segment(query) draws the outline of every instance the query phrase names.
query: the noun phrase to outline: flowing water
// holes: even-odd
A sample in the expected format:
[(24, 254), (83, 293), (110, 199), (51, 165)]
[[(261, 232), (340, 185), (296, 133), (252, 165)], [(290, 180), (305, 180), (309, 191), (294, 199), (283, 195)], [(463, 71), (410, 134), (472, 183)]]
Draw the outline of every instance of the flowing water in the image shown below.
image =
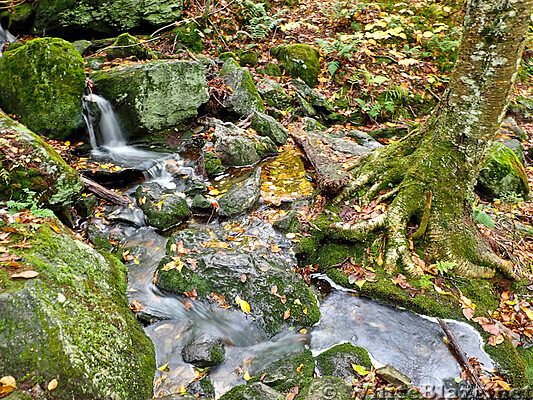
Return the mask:
[(0, 56), (1, 58), (4, 46), (4, 45), (12, 43), (16, 41), (16, 37), (11, 34), (8, 30), (3, 28), (1, 22), (0, 24)]
[[(219, 308), (183, 297), (160, 292), (153, 282), (155, 270), (165, 253), (167, 239), (148, 227), (140, 227), (134, 210), (124, 209), (113, 212), (116, 221), (130, 221), (134, 224), (111, 223), (104, 229), (113, 230), (123, 238), (123, 248), (135, 258), (128, 263), (129, 275), (129, 299), (140, 303), (144, 308), (137, 313), (147, 326), (146, 331), (155, 345), (157, 366), (167, 366), (164, 371), (157, 370), (154, 390), (156, 397), (179, 392), (197, 377), (193, 366), (184, 362), (181, 353), (190, 338), (205, 336), (219, 338), (225, 343), (226, 357), (223, 363), (209, 370), (218, 397), (235, 385), (244, 384), (243, 373), (248, 372), (252, 377), (270, 364), (308, 346), (315, 355), (337, 344), (348, 342), (367, 349), (376, 365), (390, 364), (410, 377), (416, 386), (431, 393), (442, 395), (446, 390), (455, 387), (454, 379), (460, 375), (461, 369), (443, 340), (443, 332), (435, 320), (369, 300), (337, 287), (322, 276), (317, 276), (319, 286), (330, 286), (327, 294), (319, 294), (322, 317), (320, 323), (305, 335), (290, 331), (282, 332), (271, 339), (247, 316), (239, 310)], [(86, 101), (97, 102), (102, 114), (97, 128), (87, 112), (87, 120), (95, 157), (107, 157), (127, 165), (137, 165), (152, 161), (152, 170), (146, 169), (146, 176), (156, 180), (167, 170), (164, 164), (173, 159), (173, 168), (183, 166), (185, 162), (179, 156), (150, 152), (127, 145), (124, 134), (110, 104), (100, 96), (88, 95)], [(477, 357), (487, 369), (493, 367), (491, 360), (481, 349), (481, 338), (473, 328), (465, 324), (450, 321), (449, 325), (469, 357)], [(274, 231), (270, 223), (253, 220), (257, 239), (283, 247), (287, 238)], [(162, 183), (176, 186), (174, 175), (170, 174)], [(287, 268), (295, 267), (296, 259), (287, 259)]]

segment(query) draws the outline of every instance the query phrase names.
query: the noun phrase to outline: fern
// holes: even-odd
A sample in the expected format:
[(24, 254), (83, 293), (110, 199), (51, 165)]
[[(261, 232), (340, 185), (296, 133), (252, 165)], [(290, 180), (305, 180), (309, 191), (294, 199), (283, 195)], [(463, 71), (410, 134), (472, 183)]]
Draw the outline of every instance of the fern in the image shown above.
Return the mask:
[(457, 265), (455, 262), (445, 261), (437, 261), (436, 266), (436, 268), (442, 276), (446, 274), (450, 271)]

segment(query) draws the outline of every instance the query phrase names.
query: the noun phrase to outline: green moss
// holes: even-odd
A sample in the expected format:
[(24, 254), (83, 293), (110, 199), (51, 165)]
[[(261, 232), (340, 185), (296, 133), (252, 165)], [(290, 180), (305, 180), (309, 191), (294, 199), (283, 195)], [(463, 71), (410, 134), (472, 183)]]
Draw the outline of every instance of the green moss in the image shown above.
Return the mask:
[(258, 63), (259, 54), (257, 52), (253, 51), (245, 51), (241, 53), (239, 64), (243, 67), (250, 66), (255, 67)]
[(198, 53), (203, 52), (204, 48), (202, 41), (203, 34), (201, 34), (198, 25), (194, 22), (182, 25), (176, 28), (173, 32), (176, 36), (175, 35), (175, 40), (181, 43), (193, 52)]
[(82, 116), (82, 98), (85, 88), (85, 75), (83, 59), (70, 43), (58, 38), (43, 38), (29, 41), (24, 45), (5, 53), (0, 60), (0, 106), (8, 113), (21, 115), (21, 121), (34, 131), (58, 139), (63, 139), (85, 126)]
[(354, 346), (349, 343), (343, 343), (335, 346), (317, 356), (317, 366), (322, 376), (332, 376), (344, 379), (348, 376), (354, 376), (354, 372), (350, 364), (360, 365), (369, 370), (373, 366), (367, 351), (363, 348)]
[(318, 85), (318, 76), (320, 72), (319, 54), (318, 50), (311, 46), (306, 44), (293, 44), (282, 47), (277, 56), (283, 68), (288, 71), (291, 76), (296, 78), (300, 78), (310, 87), (314, 87)]
[(237, 115), (246, 116), (255, 111), (265, 112), (263, 101), (258, 92), (253, 79), (248, 69), (240, 67), (235, 59), (229, 58), (224, 64), (221, 70), (220, 74), (224, 81), (232, 90), (232, 94), (225, 99), (224, 104), (229, 111)]
[(223, 173), (225, 171), (225, 167), (222, 164), (222, 162), (218, 156), (213, 152), (206, 152), (204, 156), (204, 162), (206, 173), (210, 177)]
[(128, 33), (124, 33), (119, 35), (116, 40), (111, 47), (106, 50), (108, 60), (112, 60), (117, 58), (121, 58), (134, 57), (138, 60), (144, 60), (154, 58), (151, 52), (137, 44), (141, 42), (137, 38), (133, 36)]

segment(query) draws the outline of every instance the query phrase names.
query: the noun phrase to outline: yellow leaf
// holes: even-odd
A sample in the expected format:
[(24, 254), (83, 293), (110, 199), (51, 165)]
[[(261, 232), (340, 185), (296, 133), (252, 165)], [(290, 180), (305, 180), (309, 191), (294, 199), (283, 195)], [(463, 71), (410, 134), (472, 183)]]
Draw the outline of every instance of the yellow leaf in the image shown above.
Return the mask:
[(169, 364), (168, 362), (162, 366), (157, 369), (160, 371), (168, 371)]
[(60, 232), (59, 228), (57, 226), (53, 225), (51, 227), (53, 231), (59, 234)]
[(11, 275), (10, 279), (11, 278), (20, 278), (29, 279), (37, 277), (39, 274), (38, 272), (31, 270), (29, 271), (23, 271), (23, 272)]
[(301, 371), (304, 366), (303, 362), (297, 369), (297, 372), (300, 373), (301, 373)]
[(287, 309), (284, 313), (284, 320), (288, 319), (290, 316), (290, 309)]
[(0, 379), (0, 395), (4, 395), (12, 392), (12, 391), (16, 389), (16, 381), (14, 377), (10, 376), (5, 376)]
[(441, 294), (448, 295), (452, 295), (452, 293), (451, 292), (447, 292), (443, 290), (438, 286), (434, 284), (434, 288), (436, 292)]
[(380, 268), (383, 264), (383, 257), (381, 253), (379, 254), (378, 255), (376, 261), (379, 267), (380, 265)]
[(302, 328), (299, 332), (300, 334), (305, 335), (307, 332), (308, 331), (304, 328)]
[(527, 315), (530, 320), (533, 320), (533, 310), (529, 309), (525, 310), (526, 315)]
[(243, 379), (246, 381), (248, 381), (252, 379), (253, 378), (249, 375), (248, 371), (246, 371), (243, 376)]
[(239, 305), (242, 311), (247, 314), (250, 313), (251, 310), (249, 305), (246, 301), (242, 299), (237, 295), (235, 298), (235, 301), (237, 305)]
[(434, 34), (434, 33), (430, 31), (427, 31), (423, 33), (422, 36), (426, 38), (431, 38)]
[(51, 391), (58, 387), (58, 383), (57, 379), (54, 379), (49, 382), (47, 387), (48, 389), (48, 391)]
[(355, 284), (361, 289), (362, 287), (367, 281), (363, 279), (363, 280), (356, 281)]
[(70, 146), (70, 142), (69, 141), (65, 141), (67, 142), (64, 142), (65, 147), (66, 146)]

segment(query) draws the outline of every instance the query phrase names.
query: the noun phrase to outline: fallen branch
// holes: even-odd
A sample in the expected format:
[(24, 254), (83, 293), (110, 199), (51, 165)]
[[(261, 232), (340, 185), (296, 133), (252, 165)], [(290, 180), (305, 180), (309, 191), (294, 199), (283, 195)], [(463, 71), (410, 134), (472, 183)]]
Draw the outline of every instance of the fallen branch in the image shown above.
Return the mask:
[(482, 397), (485, 399), (489, 399), (490, 397), (483, 385), (478, 374), (474, 369), (471, 364), (466, 354), (462, 349), (459, 344), (446, 322), (437, 317), (437, 319), (440, 325), (447, 337), (451, 348), (457, 357), (459, 362), (461, 366), (467, 373), (471, 378), (474, 384), (480, 392)]
[(334, 161), (329, 157), (320, 149), (318, 144), (304, 131), (299, 129), (292, 129), (289, 133), (293, 138), (302, 148), (311, 164), (315, 168), (317, 185), (320, 191), (334, 195), (344, 188), (351, 178), (342, 165)]
[(117, 193), (104, 187), (92, 180), (84, 176), (81, 176), (81, 181), (85, 186), (86, 190), (93, 193), (97, 196), (114, 204), (121, 206), (128, 206), (128, 201), (123, 197)]

